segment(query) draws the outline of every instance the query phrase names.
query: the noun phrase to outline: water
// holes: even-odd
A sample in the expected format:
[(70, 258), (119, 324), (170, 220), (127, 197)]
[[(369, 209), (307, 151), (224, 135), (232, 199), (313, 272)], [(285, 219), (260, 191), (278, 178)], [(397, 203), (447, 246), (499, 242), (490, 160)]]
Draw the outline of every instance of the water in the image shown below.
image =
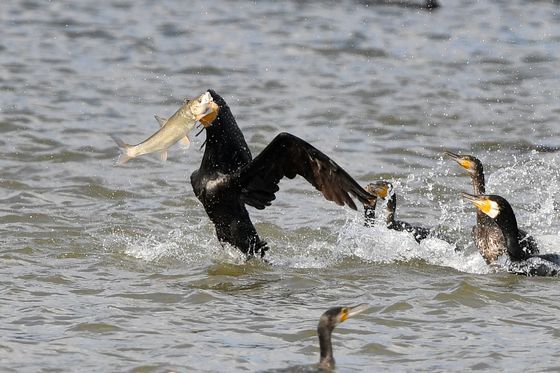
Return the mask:
[[(560, 176), (559, 134), (560, 9), (551, 1), (445, 1), (436, 12), (350, 0), (334, 2), (152, 1), (119, 0), (96, 2), (12, 0), (0, 5), (0, 253), (1, 371), (206, 372), (256, 371), (314, 363), (319, 359), (315, 328), (320, 314), (331, 306), (370, 303), (371, 309), (335, 329), (334, 344), (339, 371), (552, 371), (560, 369), (555, 358), (560, 332), (557, 278), (521, 278), (487, 266), (477, 253), (469, 236), (475, 210), (459, 199), (459, 192), (471, 190), (469, 179), (457, 165), (441, 156), (445, 149), (477, 155), (485, 165), (489, 191), (503, 195), (512, 203), (522, 226), (534, 235), (547, 253), (560, 250), (559, 194)], [(418, 245), (406, 234), (362, 226), (362, 214), (328, 203), (302, 179), (283, 180), (274, 205), (263, 211), (250, 211), (259, 232), (270, 244), (270, 263), (245, 263), (236, 250), (220, 247), (207, 217), (193, 194), (188, 178), (201, 162), (202, 134), (187, 152), (172, 148), (167, 163), (149, 155), (118, 168), (113, 167), (118, 151), (108, 134), (115, 133), (131, 142), (141, 141), (158, 128), (152, 114), (171, 115), (185, 98), (197, 95), (211, 87), (226, 98), (255, 155), (280, 131), (295, 133), (327, 153), (362, 184), (390, 177), (399, 196), (398, 216), (404, 220), (440, 229), (453, 239), (451, 244), (433, 238)]]

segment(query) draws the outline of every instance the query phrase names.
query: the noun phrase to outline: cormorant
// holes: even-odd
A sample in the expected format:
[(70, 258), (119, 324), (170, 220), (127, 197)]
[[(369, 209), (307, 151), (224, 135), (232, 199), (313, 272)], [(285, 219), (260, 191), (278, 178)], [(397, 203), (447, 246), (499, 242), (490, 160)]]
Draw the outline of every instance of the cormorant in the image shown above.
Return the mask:
[[(385, 210), (386, 218), (386, 224), (387, 228), (397, 231), (405, 231), (411, 233), (418, 243), (430, 235), (430, 229), (422, 227), (414, 226), (409, 223), (395, 219), (396, 205), (397, 205), (396, 198), (397, 198), (392, 183), (385, 181), (378, 181), (369, 184), (364, 188), (368, 193), (375, 196), (386, 200)], [(364, 205), (366, 225), (369, 226), (373, 225), (375, 217), (376, 198), (372, 198)]]
[(335, 364), (331, 339), (332, 333), (335, 327), (342, 322), (368, 309), (368, 304), (362, 304), (352, 307), (332, 307), (321, 315), (317, 328), (317, 333), (319, 338), (320, 356), (320, 360), (318, 364), (310, 365), (301, 365), (285, 368), (266, 370), (267, 373), (294, 372), (321, 372), (330, 371), (334, 368)]
[(519, 234), (517, 222), (515, 215), (511, 206), (505, 198), (497, 195), (474, 195), (463, 192), (462, 197), (473, 203), (477, 209), (496, 222), (504, 237), (506, 251), (510, 260), (508, 271), (512, 273), (530, 276), (554, 276), (558, 274), (560, 269), (560, 254), (550, 254), (534, 255), (529, 248), (524, 242), (519, 240)]
[(320, 351), (320, 355), (319, 368), (324, 369), (332, 369), (335, 365), (335, 361), (332, 347), (331, 336), (334, 329), (337, 325), (351, 317), (356, 315), (362, 312), (368, 308), (368, 304), (361, 304), (354, 307), (335, 307), (330, 309), (323, 313), (317, 327), (317, 331), (319, 339)]
[(265, 242), (260, 239), (251, 221), (245, 205), (250, 205), (260, 210), (270, 205), (279, 189), (278, 184), (283, 177), (293, 178), (297, 175), (301, 175), (325, 196), (327, 200), (356, 209), (350, 194), (363, 203), (372, 197), (345, 171), (326, 155), (303, 140), (288, 133), (282, 133), (276, 136), (266, 148), (254, 159), (230, 109), (225, 100), (214, 91), (209, 90), (216, 107), (214, 112), (201, 120), (206, 130), (205, 150), (200, 168), (191, 174), (191, 183), (195, 194), (203, 205), (210, 219), (215, 225), (217, 237), (221, 243), (228, 243), (240, 249), (248, 258), (257, 255), (263, 256), (268, 248)]
[[(488, 265), (494, 262), (507, 250), (502, 232), (493, 220), (481, 211), (477, 209), (477, 223), (473, 228), (472, 232), (476, 246)], [(475, 157), (470, 155), (459, 155), (446, 150), (444, 154), (452, 159), (469, 172), (472, 182), (474, 195), (485, 195), (485, 178), (481, 161)], [(538, 249), (535, 239), (522, 230), (519, 230), (519, 235), (518, 240), (526, 246), (531, 254), (538, 254)]]

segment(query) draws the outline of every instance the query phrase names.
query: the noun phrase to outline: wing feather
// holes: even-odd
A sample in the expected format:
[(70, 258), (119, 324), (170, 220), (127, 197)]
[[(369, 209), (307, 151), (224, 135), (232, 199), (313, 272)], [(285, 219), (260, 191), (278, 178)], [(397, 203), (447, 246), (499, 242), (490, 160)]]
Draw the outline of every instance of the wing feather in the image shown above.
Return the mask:
[(373, 197), (366, 191), (344, 170), (326, 155), (303, 140), (293, 135), (286, 133), (281, 133), (251, 162), (240, 170), (238, 176), (238, 182), (242, 192), (242, 197), (245, 203), (260, 209), (265, 208), (275, 199), (275, 193), (279, 190), (278, 183), (284, 177), (293, 178), (297, 175), (302, 176), (318, 190), (322, 192), (325, 198), (340, 205), (347, 205), (353, 209), (358, 209), (351, 196), (356, 198), (361, 202), (366, 204)]

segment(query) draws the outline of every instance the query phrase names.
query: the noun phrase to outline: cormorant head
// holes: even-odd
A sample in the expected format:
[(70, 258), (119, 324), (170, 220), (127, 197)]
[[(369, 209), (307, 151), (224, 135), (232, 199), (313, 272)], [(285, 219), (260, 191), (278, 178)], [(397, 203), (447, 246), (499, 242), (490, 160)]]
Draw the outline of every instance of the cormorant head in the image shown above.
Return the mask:
[(386, 199), (394, 194), (394, 189), (393, 184), (387, 181), (381, 180), (382, 181), (377, 181), (373, 183), (367, 184), (366, 191), (371, 194), (382, 199)]
[(475, 174), (483, 171), (483, 167), (481, 161), (475, 157), (470, 155), (460, 155), (453, 153), (449, 151), (445, 151), (444, 154), (452, 159), (458, 163), (462, 167), (467, 170), (471, 174)]
[(368, 203), (364, 203), (364, 207), (370, 207), (375, 209), (377, 201), (377, 195), (375, 192), (375, 183), (370, 183), (364, 188), (366, 192), (367, 192), (374, 197), (368, 199)]
[(209, 106), (209, 110), (205, 114), (205, 115), (201, 117), (197, 117), (201, 124), (206, 128), (210, 127), (217, 117), (221, 107), (225, 107), (227, 105), (221, 96), (220, 96), (213, 90), (209, 89), (206, 93), (199, 97), (199, 99), (203, 99), (202, 98), (210, 100), (211, 102)]
[(356, 315), (366, 310), (370, 306), (364, 303), (353, 307), (334, 307), (330, 309), (323, 313), (320, 319), (319, 323), (318, 328), (325, 327), (332, 331), (337, 325), (346, 320), (352, 316)]
[(503, 197), (496, 195), (474, 195), (467, 193), (462, 193), (463, 198), (473, 203), (476, 208), (493, 219), (499, 219), (500, 215), (505, 211), (513, 213), (513, 211), (509, 203)]

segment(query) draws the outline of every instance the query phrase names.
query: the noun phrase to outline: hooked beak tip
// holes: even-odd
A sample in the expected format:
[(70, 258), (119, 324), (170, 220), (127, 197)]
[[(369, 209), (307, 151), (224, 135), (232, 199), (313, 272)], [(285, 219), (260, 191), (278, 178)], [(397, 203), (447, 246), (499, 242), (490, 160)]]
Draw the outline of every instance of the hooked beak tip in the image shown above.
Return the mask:
[(443, 152), (444, 155), (454, 160), (457, 160), (461, 157), (457, 154), (447, 150)]
[(364, 303), (353, 307), (350, 307), (348, 313), (348, 317), (350, 317), (358, 314), (363, 312), (369, 308), (369, 304)]
[(464, 199), (474, 203), (475, 202), (479, 201), (479, 196), (478, 196), (464, 192), (462, 192), (461, 195)]

